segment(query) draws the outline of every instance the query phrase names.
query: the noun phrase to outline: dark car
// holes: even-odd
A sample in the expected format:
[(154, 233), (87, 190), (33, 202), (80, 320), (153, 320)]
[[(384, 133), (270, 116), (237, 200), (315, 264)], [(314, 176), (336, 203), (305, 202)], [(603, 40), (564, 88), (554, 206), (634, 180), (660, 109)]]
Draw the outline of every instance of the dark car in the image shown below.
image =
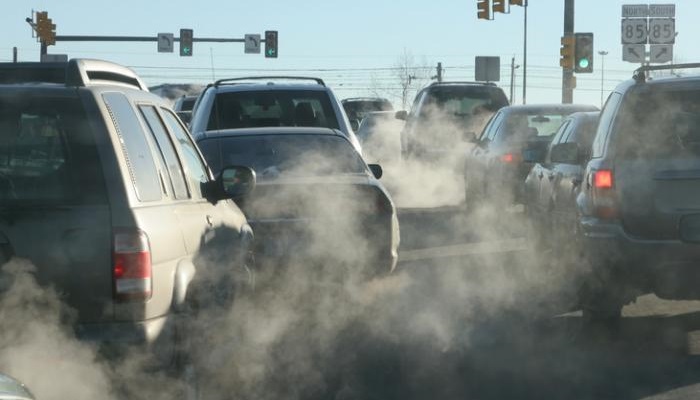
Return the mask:
[(527, 161), (536, 162), (525, 181), (525, 210), (535, 228), (541, 242), (554, 249), (568, 248), (567, 244), (572, 242), (577, 220), (576, 198), (580, 190), (585, 165), (590, 157), (591, 148), (598, 122), (599, 112), (579, 112), (571, 115), (565, 119), (549, 146), (544, 159), (535, 158)]
[(261, 264), (279, 263), (296, 258), (355, 264), (361, 264), (368, 276), (390, 273), (396, 265), (399, 236), (397, 215), (392, 199), (378, 179), (381, 175), (381, 166), (367, 165), (340, 131), (322, 128), (259, 128), (252, 129), (221, 130), (197, 136), (197, 142), (214, 171), (232, 163), (251, 167), (257, 173), (257, 185), (255, 191), (243, 201), (242, 206), (256, 234), (256, 261)]
[[(585, 316), (595, 320), (620, 318), (622, 306), (635, 299), (638, 295), (651, 292), (664, 299), (700, 299), (700, 160), (700, 76), (673, 77), (647, 79), (648, 70), (671, 68), (682, 71), (686, 64), (642, 68), (636, 71), (634, 78), (619, 85), (610, 95), (604, 107), (592, 148), (592, 157), (586, 168), (582, 190), (577, 200), (580, 217), (578, 227), (583, 248), (581, 253), (591, 266), (592, 273), (582, 293), (581, 302)], [(688, 67), (698, 68), (699, 64), (692, 64)]]
[[(195, 301), (204, 306), (204, 299), (194, 297), (211, 292), (209, 284), (234, 291), (237, 272), (246, 269), (253, 232), (225, 189), (238, 190), (254, 183), (252, 172), (246, 167), (226, 168), (215, 180), (188, 132), (164, 99), (149, 92), (132, 70), (106, 61), (75, 59), (61, 63), (2, 63), (0, 67), (0, 264), (15, 256), (32, 262), (37, 283), (56, 291), (74, 313), (70, 317), (77, 336), (110, 350), (104, 354), (120, 354), (124, 347), (156, 351), (163, 363), (173, 363), (184, 335), (175, 322), (187, 319), (186, 308)], [(232, 175), (237, 175), (241, 183), (231, 184)], [(212, 263), (223, 255), (225, 262)], [(1, 273), (0, 283), (7, 282)]]
[(357, 97), (355, 98), (346, 98), (341, 101), (344, 110), (351, 122), (355, 120), (358, 125), (364, 119), (368, 112), (376, 112), (393, 111), (394, 109), (392, 104), (388, 99), (377, 97)]
[(493, 116), (484, 128), (479, 138), (467, 138), (474, 142), (474, 146), (467, 156), (465, 163), (465, 200), (468, 208), (485, 201), (504, 206), (523, 202), (524, 182), (533, 164), (523, 159), (523, 150), (543, 154), (565, 118), (574, 112), (589, 111), (597, 111), (596, 107), (587, 105), (559, 104), (551, 105), (525, 105), (504, 107)]
[(406, 124), (401, 134), (403, 156), (407, 159), (437, 162), (443, 164), (454, 164), (461, 163), (466, 150), (463, 138), (466, 132), (480, 132), (484, 125), (495, 112), (509, 103), (502, 89), (493, 84), (472, 82), (436, 82), (421, 90), (415, 98), (410, 114), (406, 115), (405, 111), (397, 111), (397, 118), (406, 120)]

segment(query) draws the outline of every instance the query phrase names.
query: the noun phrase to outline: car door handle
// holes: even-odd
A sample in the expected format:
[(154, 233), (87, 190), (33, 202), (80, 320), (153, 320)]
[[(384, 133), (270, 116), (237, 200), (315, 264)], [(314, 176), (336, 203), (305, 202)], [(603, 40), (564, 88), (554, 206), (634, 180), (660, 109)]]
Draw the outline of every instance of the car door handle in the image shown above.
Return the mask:
[(209, 226), (213, 226), (213, 217), (211, 215), (207, 215), (206, 218), (206, 220)]

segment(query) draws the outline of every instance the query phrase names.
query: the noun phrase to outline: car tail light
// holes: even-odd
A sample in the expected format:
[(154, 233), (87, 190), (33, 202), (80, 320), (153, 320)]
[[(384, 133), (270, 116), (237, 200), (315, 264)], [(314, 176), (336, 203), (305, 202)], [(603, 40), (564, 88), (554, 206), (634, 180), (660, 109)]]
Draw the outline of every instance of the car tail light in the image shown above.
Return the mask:
[(113, 238), (113, 279), (114, 297), (118, 300), (146, 300), (150, 298), (152, 293), (152, 267), (149, 241), (145, 233), (137, 229), (119, 229), (114, 231)]
[(603, 219), (613, 219), (618, 217), (618, 213), (614, 189), (614, 178), (613, 171), (608, 169), (595, 170), (591, 175), (593, 199), (593, 201), (596, 216)]
[(611, 189), (613, 186), (613, 175), (611, 170), (603, 169), (605, 170), (599, 170), (594, 172), (594, 187), (597, 189)]
[(501, 161), (508, 164), (517, 162), (521, 161), (521, 159), (520, 155), (513, 153), (505, 153), (507, 154), (503, 154), (500, 158)]

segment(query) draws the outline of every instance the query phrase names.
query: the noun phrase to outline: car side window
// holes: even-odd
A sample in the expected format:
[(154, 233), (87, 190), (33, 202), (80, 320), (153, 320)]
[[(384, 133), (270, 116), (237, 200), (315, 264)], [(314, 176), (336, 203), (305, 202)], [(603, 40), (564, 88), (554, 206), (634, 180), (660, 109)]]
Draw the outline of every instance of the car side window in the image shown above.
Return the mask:
[(497, 132), (501, 125), (501, 123), (505, 117), (505, 113), (499, 112), (493, 119), (488, 128), (489, 130), (484, 132), (482, 136), (482, 141), (488, 140), (492, 141), (496, 135)]
[(166, 123), (180, 145), (182, 158), (187, 167), (187, 174), (190, 184), (193, 197), (202, 197), (201, 185), (209, 181), (208, 173), (205, 165), (201, 158), (199, 153), (190, 136), (174, 114), (163, 107), (161, 110), (164, 116)]
[(604, 149), (606, 140), (615, 117), (622, 98), (621, 94), (614, 92), (609, 97), (600, 115), (600, 118), (595, 138), (593, 142), (592, 151), (592, 158), (599, 158), (603, 156)]
[(565, 143), (565, 136), (568, 136), (570, 133), (570, 129), (573, 125), (571, 120), (566, 120), (560, 127), (556, 133), (553, 139), (548, 146), (547, 153), (545, 160), (546, 165), (551, 163), (551, 154), (552, 148), (556, 145), (560, 143)]
[(147, 106), (143, 105), (138, 107), (145, 120), (157, 145), (163, 163), (166, 167), (172, 189), (175, 199), (185, 199), (189, 198), (182, 170), (182, 168), (173, 144), (167, 131), (154, 106)]
[(138, 117), (130, 102), (124, 94), (113, 92), (102, 95), (120, 140), (131, 179), (135, 189), (137, 198), (144, 202), (161, 200), (162, 196), (161, 183), (154, 159)]

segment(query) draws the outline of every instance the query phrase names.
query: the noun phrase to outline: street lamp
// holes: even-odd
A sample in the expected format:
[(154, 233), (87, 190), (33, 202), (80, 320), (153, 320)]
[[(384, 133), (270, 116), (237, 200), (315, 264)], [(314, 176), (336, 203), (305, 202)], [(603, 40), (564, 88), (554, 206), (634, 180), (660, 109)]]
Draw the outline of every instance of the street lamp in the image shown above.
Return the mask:
[(599, 51), (598, 53), (601, 57), (601, 88), (600, 97), (601, 109), (603, 106), (603, 102), (604, 82), (604, 62), (605, 56), (609, 54), (608, 53), (607, 51)]

